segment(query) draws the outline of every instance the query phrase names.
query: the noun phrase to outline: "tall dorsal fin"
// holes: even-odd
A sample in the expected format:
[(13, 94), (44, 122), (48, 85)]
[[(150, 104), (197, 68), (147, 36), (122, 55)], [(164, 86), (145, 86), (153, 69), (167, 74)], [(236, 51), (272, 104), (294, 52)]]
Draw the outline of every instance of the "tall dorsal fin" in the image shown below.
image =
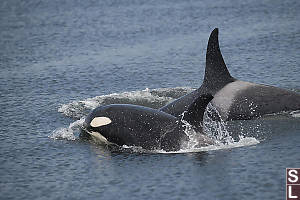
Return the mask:
[(205, 86), (206, 87), (211, 90), (212, 94), (213, 94), (226, 85), (226, 84), (231, 82), (235, 80), (230, 74), (223, 59), (219, 46), (218, 35), (218, 28), (215, 28), (212, 32), (209, 39), (207, 47), (206, 60), (206, 64), (204, 82), (203, 82)]

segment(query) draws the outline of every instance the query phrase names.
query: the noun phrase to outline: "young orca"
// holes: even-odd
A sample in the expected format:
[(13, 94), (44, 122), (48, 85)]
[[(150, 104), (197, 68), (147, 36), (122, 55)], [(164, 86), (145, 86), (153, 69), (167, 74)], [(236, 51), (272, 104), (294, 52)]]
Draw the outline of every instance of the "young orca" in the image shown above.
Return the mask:
[[(184, 115), (178, 118), (159, 110), (141, 106), (125, 104), (113, 104), (99, 107), (95, 109), (87, 116), (83, 125), (83, 131), (91, 136), (95, 139), (107, 143), (113, 143), (120, 146), (124, 145), (131, 146), (138, 146), (148, 150), (155, 150), (176, 151), (180, 149), (183, 142), (188, 141), (189, 139), (185, 132), (184, 121), (188, 122), (199, 130), (201, 130), (201, 125), (197, 122), (202, 121), (203, 115), (207, 105), (213, 97), (210, 95), (202, 95), (191, 103)], [(197, 138), (200, 146), (206, 146), (209, 144), (213, 144), (212, 140), (202, 134), (198, 134)]]
[(175, 116), (179, 116), (191, 103), (196, 98), (205, 93), (213, 95), (214, 97), (211, 103), (217, 110), (220, 116), (224, 120), (244, 120), (257, 118), (267, 114), (271, 114), (286, 111), (300, 110), (300, 94), (292, 91), (271, 86), (247, 82), (238, 80), (232, 77), (229, 72), (224, 61), (219, 47), (218, 34), (218, 30), (217, 28), (212, 31), (208, 43), (206, 57), (206, 64), (204, 80), (200, 88), (164, 106), (160, 110)]

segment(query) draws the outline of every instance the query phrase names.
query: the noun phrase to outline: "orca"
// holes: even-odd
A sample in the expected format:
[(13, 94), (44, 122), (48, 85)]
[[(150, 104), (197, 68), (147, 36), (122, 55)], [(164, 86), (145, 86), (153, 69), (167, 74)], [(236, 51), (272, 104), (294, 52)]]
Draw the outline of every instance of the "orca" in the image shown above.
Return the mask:
[[(180, 117), (176, 117), (162, 111), (142, 106), (126, 104), (112, 104), (98, 107), (90, 112), (83, 123), (83, 131), (97, 141), (103, 142), (107, 144), (116, 144), (120, 146), (124, 145), (141, 147), (147, 150), (179, 151), (183, 143), (189, 141), (189, 138), (185, 132), (185, 122), (190, 123), (197, 131), (201, 132), (202, 126), (197, 122), (202, 119), (207, 105), (213, 97), (211, 95), (203, 94), (192, 102), (184, 114)], [(209, 138), (201, 133), (196, 136), (200, 147), (215, 143)]]
[(234, 120), (248, 120), (258, 118), (265, 115), (277, 113), (285, 111), (292, 111), (300, 109), (300, 94), (296, 92), (272, 86), (253, 83), (239, 80), (231, 76), (227, 68), (220, 50), (218, 38), (218, 28), (215, 28), (210, 35), (207, 47), (206, 58), (206, 63), (204, 79), (202, 85), (196, 90), (160, 108), (160, 110), (175, 116), (179, 116), (195, 99), (205, 93), (210, 94), (214, 97), (211, 103), (216, 109), (218, 118), (225, 121)]

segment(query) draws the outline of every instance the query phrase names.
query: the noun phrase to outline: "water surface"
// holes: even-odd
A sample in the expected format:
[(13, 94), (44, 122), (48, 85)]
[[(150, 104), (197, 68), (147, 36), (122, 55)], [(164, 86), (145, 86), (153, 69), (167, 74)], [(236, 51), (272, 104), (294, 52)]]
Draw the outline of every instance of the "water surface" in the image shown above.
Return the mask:
[[(300, 51), (300, 2), (295, 0), (285, 1), (172, 1), (89, 1), (2, 0), (0, 4), (0, 92), (1, 99), (0, 132), (0, 199), (184, 199), (283, 199), (285, 195), (285, 167), (300, 167), (300, 122), (297, 114), (275, 116), (264, 119), (228, 124), (227, 130), (236, 135), (256, 139), (260, 143), (239, 143), (241, 147), (234, 147), (203, 151), (166, 154), (162, 153), (116, 152), (79, 139), (76, 131), (71, 125), (89, 112), (96, 105), (117, 102), (143, 104), (153, 107), (158, 107), (199, 86), (202, 82), (205, 63), (205, 51), (210, 32), (217, 26), (220, 30), (220, 46), (226, 63), (233, 76), (242, 80), (272, 85), (300, 92)], [(62, 130), (55, 140), (52, 136), (58, 130)], [(117, 95), (110, 98), (111, 93)]]

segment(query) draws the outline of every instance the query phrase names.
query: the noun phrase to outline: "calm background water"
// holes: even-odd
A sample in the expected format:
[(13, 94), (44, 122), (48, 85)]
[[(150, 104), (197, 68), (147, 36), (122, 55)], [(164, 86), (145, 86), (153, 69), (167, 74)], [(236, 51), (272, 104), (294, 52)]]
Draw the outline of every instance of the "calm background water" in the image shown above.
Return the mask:
[[(149, 0), (91, 1), (1, 0), (0, 5), (0, 128), (0, 199), (231, 199), (285, 199), (285, 167), (300, 167), (300, 119), (297, 115), (287, 116), (274, 116), (264, 119), (245, 122), (235, 122), (228, 125), (228, 129), (236, 134), (255, 137), (260, 143), (255, 145), (209, 151), (172, 154), (115, 152), (94, 144), (83, 141), (71, 130), (71, 137), (52, 137), (56, 130), (61, 130), (63, 135), (68, 132), (68, 127), (91, 109), (86, 102), (91, 103), (96, 99), (98, 103), (110, 103), (116, 100), (105, 95), (114, 93), (126, 102), (148, 104), (154, 108), (156, 103), (161, 104), (200, 85), (203, 79), (206, 46), (210, 32), (217, 26), (220, 30), (220, 45), (226, 63), (232, 75), (239, 79), (272, 85), (293, 90), (300, 91), (300, 2), (296, 0), (284, 1), (249, 1), (153, 1)], [(153, 89), (170, 88), (156, 95), (142, 92), (147, 88)], [(175, 87), (188, 87), (183, 91)]]

